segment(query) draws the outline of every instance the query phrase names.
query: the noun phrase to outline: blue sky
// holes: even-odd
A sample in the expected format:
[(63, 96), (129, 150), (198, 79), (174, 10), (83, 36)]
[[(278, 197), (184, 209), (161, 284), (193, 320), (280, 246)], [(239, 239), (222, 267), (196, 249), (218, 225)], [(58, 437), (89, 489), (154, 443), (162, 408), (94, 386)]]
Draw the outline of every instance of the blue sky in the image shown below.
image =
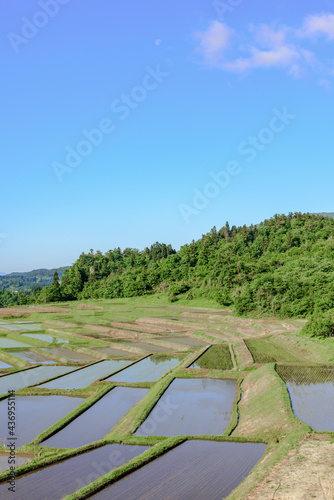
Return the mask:
[(229, 221), (236, 225), (256, 223), (277, 213), (333, 211), (333, 167), (334, 1), (275, 2), (236, 0), (217, 1), (107, 0), (3, 0), (0, 26), (2, 151), (1, 167), (0, 271), (9, 272), (72, 264), (82, 251), (132, 247), (141, 249), (157, 241), (170, 243), (176, 248)]

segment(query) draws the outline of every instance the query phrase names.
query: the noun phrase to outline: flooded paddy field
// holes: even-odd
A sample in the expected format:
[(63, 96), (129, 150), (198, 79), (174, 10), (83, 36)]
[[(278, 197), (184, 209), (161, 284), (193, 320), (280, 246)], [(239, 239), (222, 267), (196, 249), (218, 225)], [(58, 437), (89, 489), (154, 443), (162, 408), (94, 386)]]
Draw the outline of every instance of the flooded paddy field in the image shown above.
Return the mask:
[(12, 348), (25, 347), (29, 348), (30, 347), (29, 345), (19, 341), (14, 340), (10, 338), (4, 337), (0, 337), (0, 348)]
[(105, 355), (110, 356), (128, 356), (132, 354), (132, 353), (122, 350), (113, 348), (111, 347), (92, 347), (91, 349)]
[[(9, 469), (11, 465), (8, 461), (10, 457), (10, 455), (6, 453), (1, 453), (0, 451), (0, 472), (4, 472), (4, 471)], [(15, 456), (15, 466), (16, 468), (26, 463), (31, 461), (34, 457), (21, 456), (17, 454)], [(1, 497), (5, 499), (5, 496)], [(0, 492), (1, 490), (1, 485), (0, 487)]]
[[(85, 400), (81, 398), (54, 395), (56, 396), (16, 396), (15, 401), (17, 424), (15, 429), (16, 443), (16, 448), (30, 442), (39, 434), (62, 418), (64, 417)], [(1, 442), (3, 443), (4, 438), (8, 438), (8, 432), (7, 428), (8, 420), (8, 413), (7, 400), (0, 401), (0, 431)]]
[(266, 445), (262, 444), (203, 441), (194, 440), (185, 442), (143, 467), (121, 479), (111, 486), (92, 496), (94, 500), (150, 499), (154, 500), (158, 498), (183, 500), (196, 499), (208, 499), (213, 500), (225, 498), (239, 485), (265, 453)]
[(123, 387), (115, 387), (100, 399), (95, 404), (57, 433), (41, 443), (41, 446), (47, 446), (61, 448), (76, 448), (100, 439), (104, 437), (132, 407), (147, 394), (148, 389), (144, 389)]
[(93, 358), (85, 354), (72, 350), (60, 347), (53, 347), (49, 348), (41, 348), (41, 350), (48, 352), (51, 354), (64, 358), (70, 361), (93, 361)]
[(14, 323), (4, 322), (0, 322), (0, 327), (10, 331), (22, 331), (26, 330), (33, 331), (40, 330), (42, 325), (40, 323), (36, 324), (32, 322), (23, 322), (15, 321)]
[(68, 343), (69, 341), (58, 337), (45, 334), (33, 334), (31, 333), (27, 334), (25, 333), (21, 335), (24, 336), (26, 336), (34, 339), (43, 341), (49, 343), (57, 343), (55, 344), (62, 343)]
[(329, 431), (334, 432), (334, 368), (303, 366), (277, 366), (277, 372), (286, 383), (290, 396), (293, 411), (296, 417), (307, 424), (313, 429), (317, 431)]
[(163, 346), (155, 345), (142, 342), (133, 342), (125, 344), (131, 347), (135, 347), (144, 350), (148, 352), (162, 352), (171, 353), (171, 349), (169, 349)]
[[(28, 500), (32, 499), (37, 500), (59, 500), (81, 488), (89, 484), (101, 476), (122, 465), (145, 451), (147, 446), (134, 446), (119, 444), (111, 444), (99, 448), (62, 461), (16, 478), (16, 490), (12, 497), (16, 500)], [(0, 483), (0, 494), (1, 498), (8, 498), (8, 483)]]
[(255, 363), (267, 363), (276, 362), (297, 363), (306, 362), (302, 358), (295, 354), (269, 341), (262, 339), (248, 339), (244, 341), (252, 355)]
[(168, 371), (176, 366), (180, 363), (180, 358), (165, 356), (153, 355), (142, 360), (128, 368), (105, 380), (114, 381), (130, 383), (141, 382), (153, 382), (157, 380)]
[(175, 379), (160, 399), (147, 418), (136, 431), (134, 435), (143, 436), (149, 435), (158, 436), (195, 435), (221, 435), (229, 424), (235, 393), (236, 381), (232, 380), (206, 379)]
[(228, 345), (216, 345), (211, 347), (201, 356), (192, 364), (191, 364), (189, 368), (210, 369), (230, 370), (233, 369), (233, 363), (231, 357), (230, 351)]
[(191, 338), (192, 337), (179, 337), (169, 336), (166, 336), (162, 337), (157, 337), (157, 339), (168, 341), (173, 343), (187, 346), (192, 347), (202, 347), (208, 344), (207, 342)]
[(63, 366), (39, 366), (34, 368), (10, 374), (0, 377), (0, 394), (6, 394), (10, 390), (18, 390), (38, 383), (53, 377), (67, 373), (73, 370), (73, 367)]
[(97, 380), (101, 378), (105, 377), (114, 372), (129, 365), (133, 361), (121, 360), (107, 360), (85, 367), (74, 372), (49, 382), (38, 387), (53, 389), (80, 389), (86, 387)]
[(25, 351), (9, 351), (9, 354), (27, 362), (33, 364), (54, 364), (57, 362), (40, 353), (38, 353), (31, 351), (27, 350)]
[(12, 365), (10, 365), (2, 361), (0, 361), (0, 369), (12, 368)]

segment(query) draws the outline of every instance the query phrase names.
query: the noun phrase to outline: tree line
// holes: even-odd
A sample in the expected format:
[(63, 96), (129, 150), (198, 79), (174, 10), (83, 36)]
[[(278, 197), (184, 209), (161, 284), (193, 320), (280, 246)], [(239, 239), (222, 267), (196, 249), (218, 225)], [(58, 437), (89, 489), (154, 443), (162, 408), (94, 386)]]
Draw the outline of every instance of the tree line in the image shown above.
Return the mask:
[[(171, 302), (176, 302), (181, 298), (189, 300), (201, 297), (213, 299), (222, 306), (233, 307), (238, 315), (253, 315), (291, 317), (331, 318), (334, 308), (334, 219), (314, 214), (290, 213), (286, 215), (276, 215), (258, 225), (230, 227), (228, 222), (219, 230), (215, 227), (200, 239), (184, 245), (176, 252), (171, 245), (157, 243), (142, 251), (128, 248), (122, 251), (119, 247), (106, 253), (96, 252), (82, 253), (75, 263), (65, 271), (60, 281), (55, 276), (52, 285), (43, 289), (37, 297), (37, 301), (50, 301), (105, 298), (133, 297), (161, 292), (167, 293)], [(326, 335), (332, 335), (331, 330), (326, 329), (326, 320), (321, 327), (314, 326), (315, 331), (326, 330)]]

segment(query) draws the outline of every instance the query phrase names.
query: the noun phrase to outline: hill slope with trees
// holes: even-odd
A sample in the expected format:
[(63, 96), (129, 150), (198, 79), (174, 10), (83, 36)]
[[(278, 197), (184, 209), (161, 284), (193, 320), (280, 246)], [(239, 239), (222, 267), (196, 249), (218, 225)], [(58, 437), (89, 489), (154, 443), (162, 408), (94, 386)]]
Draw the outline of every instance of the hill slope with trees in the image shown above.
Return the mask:
[(128, 248), (122, 251), (119, 247), (104, 254), (98, 252), (82, 253), (77, 261), (62, 276), (59, 289), (55, 290), (55, 284), (44, 289), (39, 298), (44, 301), (130, 297), (161, 292), (168, 293), (170, 301), (175, 302), (181, 297), (189, 300), (200, 297), (214, 299), (220, 305), (233, 307), (238, 316), (248, 314), (287, 317), (305, 317), (326, 313), (327, 320), (334, 309), (334, 218), (313, 214), (291, 213), (287, 215), (277, 215), (255, 226), (230, 227), (228, 223), (219, 230), (214, 228), (199, 240), (182, 246), (177, 253), (170, 245), (157, 243), (142, 251)]

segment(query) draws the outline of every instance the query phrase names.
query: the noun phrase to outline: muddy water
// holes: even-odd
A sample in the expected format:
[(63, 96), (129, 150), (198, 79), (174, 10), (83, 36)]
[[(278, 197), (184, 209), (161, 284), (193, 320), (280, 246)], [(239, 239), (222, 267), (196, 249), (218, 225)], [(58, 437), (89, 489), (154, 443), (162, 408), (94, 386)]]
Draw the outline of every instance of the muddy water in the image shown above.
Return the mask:
[(24, 336), (39, 340), (49, 343), (68, 343), (69, 341), (58, 337), (45, 334), (22, 334), (22, 336)]
[(33, 364), (37, 363), (44, 364), (53, 364), (57, 362), (47, 357), (42, 354), (33, 352), (28, 350), (26, 351), (9, 351), (10, 354), (16, 357), (26, 361), (29, 363)]
[(13, 340), (9, 338), (4, 337), (0, 337), (0, 347), (3, 348), (7, 348), (26, 347), (30, 347), (30, 346), (26, 344), (19, 341)]
[(33, 385), (53, 377), (67, 373), (73, 370), (73, 367), (61, 366), (40, 366), (38, 367), (18, 372), (0, 377), (0, 394), (6, 394), (10, 390), (18, 390), (28, 386)]
[(313, 429), (317, 431), (329, 431), (334, 432), (334, 369), (330, 369), (321, 367), (283, 366), (278, 366), (277, 371), (286, 383), (290, 396), (293, 411), (296, 417), (307, 424)]
[(76, 448), (100, 439), (104, 437), (131, 408), (147, 394), (148, 389), (144, 389), (121, 387), (116, 387), (109, 392), (98, 401), (94, 405), (56, 434), (52, 436), (40, 445), (61, 448)]
[(265, 453), (266, 445), (249, 443), (232, 443), (194, 440), (183, 443), (147, 465), (141, 468), (90, 498), (97, 500), (152, 499), (173, 499), (182, 500), (197, 499), (216, 500), (225, 498), (239, 485)]
[(204, 379), (175, 379), (160, 399), (147, 418), (135, 433), (135, 435), (148, 436), (146, 435), (163, 436), (186, 435), (221, 435), (226, 428), (230, 420), (233, 401), (234, 402), (236, 381), (232, 380)]
[(111, 444), (85, 453), (44, 468), (38, 471), (32, 472), (16, 479), (16, 491), (9, 496), (8, 487), (7, 483), (0, 483), (0, 498), (12, 498), (16, 500), (59, 500), (73, 493), (77, 490), (89, 484), (103, 475), (122, 465), (145, 451), (148, 448), (144, 446), (133, 446), (118, 444)]
[(73, 361), (93, 361), (93, 358), (92, 358), (86, 354), (83, 354), (79, 352), (60, 347), (54, 347), (52, 348), (42, 348), (42, 350), (46, 351), (54, 355)]
[(97, 380), (106, 376), (120, 369), (129, 365), (132, 361), (122, 360), (106, 360), (86, 367), (74, 372), (42, 385), (39, 387), (55, 389), (78, 389), (86, 387)]
[(143, 360), (107, 379), (109, 381), (115, 381), (133, 383), (133, 382), (156, 381), (168, 371), (176, 366), (180, 362), (180, 358), (164, 356), (155, 356), (153, 355)]
[[(16, 396), (16, 435), (17, 439), (16, 444), (17, 448), (33, 440), (39, 434), (65, 416), (85, 400), (85, 399), (62, 396)], [(8, 413), (7, 400), (0, 401), (0, 431), (1, 443), (4, 438), (8, 438), (7, 431)]]
[(2, 361), (0, 361), (0, 369), (12, 368), (12, 365), (10, 365)]
[[(0, 451), (0, 472), (4, 472), (6, 470), (10, 468), (10, 466), (13, 466), (13, 462), (9, 463), (8, 461), (10, 457), (9, 454), (2, 454)], [(16, 453), (15, 460), (15, 466), (16, 468), (32, 460), (34, 458), (32, 457), (18, 456)], [(1, 497), (5, 499), (5, 496)]]

